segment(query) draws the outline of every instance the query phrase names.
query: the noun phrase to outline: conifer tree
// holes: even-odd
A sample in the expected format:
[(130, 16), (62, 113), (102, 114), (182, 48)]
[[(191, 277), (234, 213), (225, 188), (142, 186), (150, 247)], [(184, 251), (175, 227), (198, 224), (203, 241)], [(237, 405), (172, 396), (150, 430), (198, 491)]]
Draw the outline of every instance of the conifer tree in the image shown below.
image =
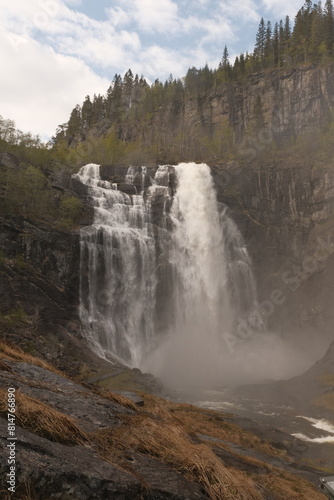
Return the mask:
[(320, 1), (316, 6), (315, 4), (312, 14), (311, 32), (310, 43), (310, 55), (313, 61), (318, 61), (321, 56), (321, 48), (323, 40), (324, 32), (323, 34), (324, 23), (323, 14), (321, 5)]
[(88, 129), (91, 127), (92, 123), (92, 103), (89, 95), (87, 95), (84, 102), (82, 106), (82, 113), (81, 111), (82, 119), (82, 125), (83, 129)]
[(230, 63), (229, 62), (229, 55), (228, 50), (226, 45), (225, 45), (222, 59), (220, 64), (222, 68), (226, 68), (228, 67)]
[(258, 31), (256, 37), (256, 41), (254, 53), (255, 56), (262, 64), (264, 60), (265, 49), (266, 39), (266, 30), (265, 23), (263, 18), (262, 16), (259, 26)]
[(72, 111), (68, 123), (66, 134), (67, 137), (72, 137), (80, 130), (82, 126), (81, 113), (81, 108), (78, 104)]
[(329, 55), (332, 55), (334, 52), (334, 12), (332, 0), (326, 0), (324, 8), (324, 41)]

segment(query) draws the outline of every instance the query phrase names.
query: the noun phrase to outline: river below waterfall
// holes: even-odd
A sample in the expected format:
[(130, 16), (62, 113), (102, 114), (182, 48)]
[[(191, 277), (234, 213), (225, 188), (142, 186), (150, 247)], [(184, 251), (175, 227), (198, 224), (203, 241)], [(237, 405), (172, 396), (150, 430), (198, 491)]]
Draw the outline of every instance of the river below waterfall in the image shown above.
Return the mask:
[(287, 402), (283, 401), (279, 404), (269, 400), (262, 400), (246, 396), (247, 388), (243, 387), (243, 397), (234, 389), (212, 390), (206, 390), (198, 397), (201, 399), (191, 398), (186, 400), (200, 407), (209, 409), (232, 415), (231, 421), (252, 432), (264, 439), (269, 439), (286, 450), (291, 457), (306, 467), (316, 467), (326, 475), (334, 472), (334, 420), (323, 418), (321, 411), (313, 410), (301, 411), (296, 409)]

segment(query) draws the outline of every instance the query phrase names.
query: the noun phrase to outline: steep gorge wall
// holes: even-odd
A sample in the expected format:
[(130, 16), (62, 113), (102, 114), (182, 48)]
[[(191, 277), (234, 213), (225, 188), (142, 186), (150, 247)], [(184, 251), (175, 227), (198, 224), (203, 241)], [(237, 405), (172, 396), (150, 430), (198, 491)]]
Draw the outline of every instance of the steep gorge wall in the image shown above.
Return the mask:
[[(254, 75), (244, 84), (233, 84), (221, 86), (209, 94), (201, 103), (201, 120), (206, 129), (216, 129), (225, 117), (234, 130), (236, 143), (242, 140), (246, 131), (250, 129), (259, 112), (262, 112), (263, 126), (272, 128), (276, 136), (282, 140), (290, 140), (292, 136), (296, 136), (306, 131), (322, 127), (330, 120), (334, 106), (334, 66), (325, 67), (306, 67), (282, 71), (278, 70)], [(194, 101), (189, 101), (185, 109), (185, 120), (188, 126), (195, 128), (199, 113), (196, 109)], [(257, 109), (261, 103), (262, 109)]]
[(334, 107), (334, 65), (316, 66), (310, 65), (305, 67), (260, 72), (249, 77), (244, 82), (220, 84), (209, 90), (195, 96), (186, 92), (183, 99), (160, 108), (140, 122), (124, 122), (121, 127), (121, 135), (124, 140), (141, 140), (145, 145), (156, 144), (160, 141), (161, 147), (168, 150), (167, 157), (172, 159), (176, 155), (185, 155), (189, 161), (195, 159), (194, 151), (202, 133), (211, 137), (216, 133), (225, 134), (227, 124), (232, 128), (235, 147), (241, 148), (246, 135), (254, 136), (254, 129), (260, 125), (263, 131), (272, 131), (278, 144), (283, 144), (303, 133), (324, 128), (332, 118)]
[(334, 170), (332, 166), (318, 168), (317, 165), (302, 167), (291, 164), (265, 168), (246, 167), (235, 172), (212, 166), (213, 173), (217, 187), (218, 199), (228, 205), (245, 238), (253, 262), (259, 288), (259, 300), (266, 300), (275, 289), (281, 290), (285, 297), (284, 305), (274, 308), (268, 319), (269, 325), (286, 335), (296, 332), (302, 334), (318, 332), (319, 337), (331, 338), (334, 324), (334, 315), (332, 305), (334, 294)]

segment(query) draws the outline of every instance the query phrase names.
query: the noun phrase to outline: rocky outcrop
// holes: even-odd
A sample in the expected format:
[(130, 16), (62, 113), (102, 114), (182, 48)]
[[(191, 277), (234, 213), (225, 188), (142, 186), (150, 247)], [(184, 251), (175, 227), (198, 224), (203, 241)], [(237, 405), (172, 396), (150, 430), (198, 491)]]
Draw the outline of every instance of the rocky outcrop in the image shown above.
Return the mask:
[(40, 223), (18, 218), (0, 219), (1, 278), (0, 303), (1, 322), (0, 320), (1, 337), (15, 344), (20, 344), (27, 352), (36, 353), (63, 367), (67, 367), (75, 372), (81, 363), (81, 358), (94, 363), (95, 356), (88, 350), (83, 339), (78, 312), (79, 294), (79, 233), (63, 232)]

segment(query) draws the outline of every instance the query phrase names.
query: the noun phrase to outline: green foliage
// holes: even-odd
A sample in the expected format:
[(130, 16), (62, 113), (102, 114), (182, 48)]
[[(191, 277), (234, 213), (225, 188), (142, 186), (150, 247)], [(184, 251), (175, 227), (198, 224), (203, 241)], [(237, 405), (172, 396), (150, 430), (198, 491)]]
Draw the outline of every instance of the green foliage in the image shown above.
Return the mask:
[(30, 148), (34, 148), (43, 147), (39, 136), (34, 136), (30, 133), (24, 133), (16, 128), (14, 121), (9, 119), (4, 119), (0, 114), (0, 140), (12, 145), (17, 145)]
[(53, 199), (50, 196), (51, 187), (48, 180), (43, 172), (36, 167), (29, 165), (20, 167), (18, 169), (5, 167), (1, 179), (2, 187), (4, 192), (3, 203), (6, 213), (21, 214), (39, 218), (47, 214), (52, 216), (55, 206)]
[(60, 224), (65, 227), (70, 227), (77, 223), (82, 215), (83, 207), (81, 200), (73, 196), (66, 196), (61, 199), (59, 207), (60, 220)]

